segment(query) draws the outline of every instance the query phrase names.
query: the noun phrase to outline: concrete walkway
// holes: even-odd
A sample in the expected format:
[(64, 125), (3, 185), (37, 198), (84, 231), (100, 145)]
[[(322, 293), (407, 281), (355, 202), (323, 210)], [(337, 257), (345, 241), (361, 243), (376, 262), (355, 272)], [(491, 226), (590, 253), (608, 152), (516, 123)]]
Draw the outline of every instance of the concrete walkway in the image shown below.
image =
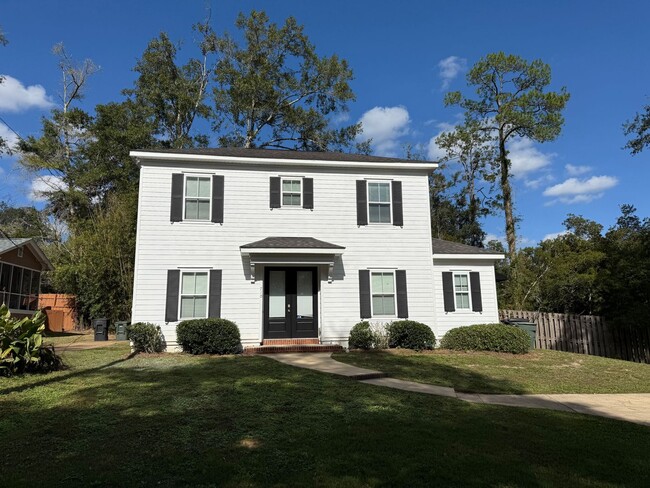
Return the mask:
[(331, 353), (294, 353), (292, 354), (274, 354), (267, 356), (288, 365), (344, 376), (368, 384), (408, 391), (454, 398), (468, 402), (528, 408), (539, 408), (601, 416), (650, 426), (650, 394), (541, 394), (519, 395), (484, 394), (460, 393), (451, 388), (391, 378), (379, 371), (365, 369), (339, 362), (331, 358)]

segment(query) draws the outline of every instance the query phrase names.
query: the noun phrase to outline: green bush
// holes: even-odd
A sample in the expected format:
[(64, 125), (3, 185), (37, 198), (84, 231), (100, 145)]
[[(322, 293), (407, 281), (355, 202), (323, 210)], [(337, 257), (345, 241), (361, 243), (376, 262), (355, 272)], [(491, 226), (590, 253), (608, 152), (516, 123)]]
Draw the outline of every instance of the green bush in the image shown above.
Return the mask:
[(350, 349), (362, 349), (367, 350), (372, 348), (374, 344), (374, 335), (371, 329), (371, 324), (365, 320), (356, 324), (350, 331), (348, 343)]
[(529, 351), (530, 341), (528, 334), (524, 331), (514, 326), (502, 324), (479, 324), (469, 326), (461, 327), (449, 330), (444, 336), (441, 341), (441, 347), (448, 349), (505, 352), (517, 354), (527, 353)]
[(416, 350), (416, 351), (434, 348), (436, 341), (435, 336), (430, 327), (425, 324), (419, 322), (408, 320), (394, 321), (388, 325), (388, 344), (390, 348), (402, 348)]
[(127, 326), (127, 336), (131, 341), (135, 352), (154, 353), (162, 352), (165, 348), (165, 344), (160, 327), (154, 324), (148, 323), (136, 323)]
[(198, 319), (183, 321), (177, 325), (177, 341), (184, 351), (193, 354), (237, 354), (243, 352), (238, 326), (229, 320), (217, 318), (210, 318), (206, 319)]
[(53, 346), (43, 344), (43, 333), (45, 329), (46, 316), (39, 311), (32, 316), (21, 319), (13, 318), (6, 305), (0, 305), (0, 375), (7, 376), (25, 373), (43, 373), (61, 369), (63, 365), (62, 359), (56, 354)]

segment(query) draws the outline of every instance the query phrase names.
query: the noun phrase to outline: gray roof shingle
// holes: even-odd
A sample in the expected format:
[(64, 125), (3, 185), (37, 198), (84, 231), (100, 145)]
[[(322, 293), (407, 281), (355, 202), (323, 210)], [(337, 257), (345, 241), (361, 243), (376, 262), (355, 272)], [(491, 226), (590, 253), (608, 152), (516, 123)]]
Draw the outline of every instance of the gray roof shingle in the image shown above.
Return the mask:
[(304, 249), (345, 249), (345, 247), (333, 244), (310, 237), (268, 237), (264, 239), (240, 246), (242, 249), (253, 248), (281, 248)]
[(450, 241), (434, 238), (433, 239), (432, 247), (434, 254), (460, 254), (491, 255), (496, 255), (503, 254), (502, 252), (486, 249), (476, 247)]

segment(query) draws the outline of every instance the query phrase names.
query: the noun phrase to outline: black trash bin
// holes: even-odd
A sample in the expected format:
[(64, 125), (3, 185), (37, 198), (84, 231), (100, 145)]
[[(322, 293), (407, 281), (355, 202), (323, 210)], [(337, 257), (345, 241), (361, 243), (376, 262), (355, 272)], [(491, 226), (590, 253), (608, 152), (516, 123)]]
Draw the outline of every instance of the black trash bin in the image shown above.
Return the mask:
[(92, 319), (92, 326), (94, 330), (94, 341), (108, 341), (108, 330), (109, 326), (107, 318)]
[(530, 339), (530, 348), (533, 349), (536, 347), (536, 338), (537, 328), (536, 324), (525, 319), (521, 318), (511, 318), (502, 320), (503, 323), (517, 327), (525, 331), (529, 335)]
[(124, 341), (128, 340), (127, 333), (127, 328), (128, 322), (126, 321), (116, 321), (115, 326), (116, 340), (120, 341)]

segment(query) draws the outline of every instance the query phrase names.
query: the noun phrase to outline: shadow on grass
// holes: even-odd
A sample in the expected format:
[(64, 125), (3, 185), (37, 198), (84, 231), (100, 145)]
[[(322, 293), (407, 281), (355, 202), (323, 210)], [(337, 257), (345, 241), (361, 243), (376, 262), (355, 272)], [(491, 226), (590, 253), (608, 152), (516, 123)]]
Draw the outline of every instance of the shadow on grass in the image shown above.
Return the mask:
[(54, 381), (29, 385), (29, 390), (0, 398), (0, 436), (11, 447), (0, 460), (3, 482), (12, 487), (34, 483), (72, 486), (181, 485), (219, 486), (318, 485), (371, 486), (546, 486), (551, 485), (592, 486), (611, 485), (648, 486), (647, 453), (650, 448), (650, 429), (613, 421), (554, 412), (473, 405), (453, 400), (365, 385), (355, 381), (287, 366), (262, 357), (199, 358), (180, 355), (172, 356), (121, 358), (69, 374)]

